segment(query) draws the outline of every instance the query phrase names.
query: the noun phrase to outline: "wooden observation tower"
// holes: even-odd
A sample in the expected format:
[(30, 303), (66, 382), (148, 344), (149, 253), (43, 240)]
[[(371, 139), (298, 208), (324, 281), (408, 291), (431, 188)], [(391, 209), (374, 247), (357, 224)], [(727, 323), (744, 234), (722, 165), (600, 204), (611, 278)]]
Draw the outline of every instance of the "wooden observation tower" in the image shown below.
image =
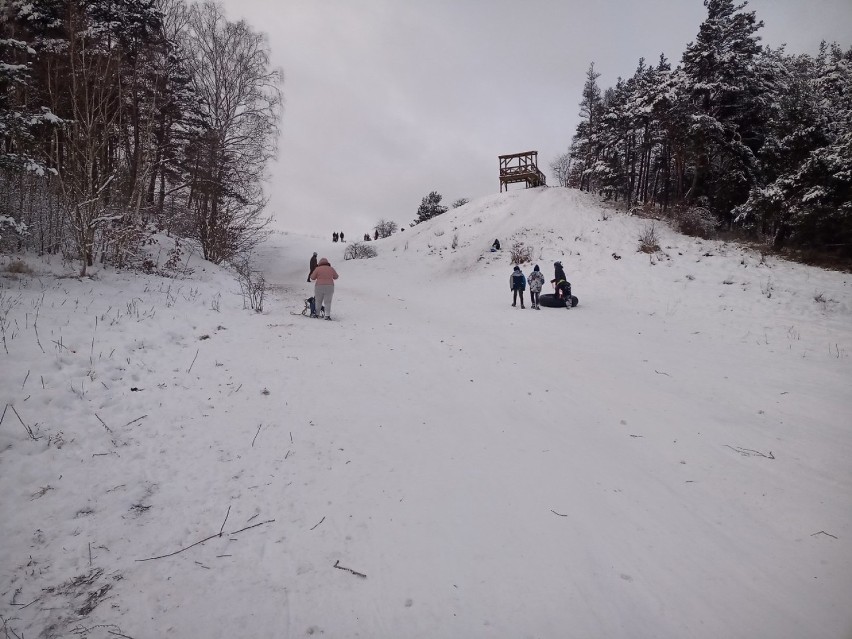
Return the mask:
[(498, 156), (500, 167), (500, 192), (507, 190), (509, 183), (524, 182), (527, 188), (533, 188), (546, 185), (546, 178), (537, 166), (537, 151), (529, 151), (521, 153)]

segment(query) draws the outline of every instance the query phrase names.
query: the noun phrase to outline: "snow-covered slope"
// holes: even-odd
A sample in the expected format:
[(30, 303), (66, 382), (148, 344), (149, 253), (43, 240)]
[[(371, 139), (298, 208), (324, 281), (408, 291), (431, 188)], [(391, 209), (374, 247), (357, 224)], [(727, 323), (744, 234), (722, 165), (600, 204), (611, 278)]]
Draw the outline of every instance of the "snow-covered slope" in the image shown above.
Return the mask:
[[(852, 634), (852, 465), (852, 359), (852, 301), (848, 275), (776, 261), (740, 247), (678, 236), (657, 222), (661, 253), (637, 253), (638, 237), (652, 222), (625, 216), (577, 192), (553, 188), (511, 192), (484, 198), (375, 243), (376, 259), (342, 261), (343, 245), (287, 234), (274, 235), (256, 256), (272, 288), (263, 315), (243, 310), (236, 283), (221, 269), (191, 260), (195, 275), (182, 281), (101, 271), (96, 282), (56, 277), (30, 259), (40, 274), (0, 279), (8, 353), (0, 349), (0, 386), (7, 409), (0, 426), (0, 609), (8, 636), (343, 637), (844, 637)], [(581, 303), (575, 310), (511, 308), (509, 249), (515, 241), (529, 246), (549, 280), (554, 260), (561, 259)], [(312, 289), (305, 281), (308, 259), (315, 249), (340, 271), (331, 323), (294, 316)], [(487, 250), (497, 237), (505, 250)]]

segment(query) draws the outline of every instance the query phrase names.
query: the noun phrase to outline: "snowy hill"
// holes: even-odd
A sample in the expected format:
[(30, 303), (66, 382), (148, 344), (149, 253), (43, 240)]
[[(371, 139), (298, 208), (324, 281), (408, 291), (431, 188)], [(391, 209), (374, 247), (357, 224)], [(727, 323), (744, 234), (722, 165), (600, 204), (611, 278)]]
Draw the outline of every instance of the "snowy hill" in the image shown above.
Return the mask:
[[(284, 233), (273, 236), (257, 256), (273, 293), (261, 315), (246, 311), (229, 272), (192, 259), (193, 276), (177, 280), (101, 270), (97, 282), (60, 276), (64, 267), (26, 260), (36, 273), (0, 277), (0, 313), (7, 350), (0, 349), (3, 418), (0, 424), (0, 614), (8, 636), (153, 637), (492, 637), (831, 638), (852, 636), (852, 429), (852, 299), (848, 275), (778, 261), (737, 246), (678, 236), (657, 222), (660, 253), (637, 253), (638, 237), (652, 222), (625, 216), (578, 192), (550, 188), (491, 195), (373, 244), (379, 254), (375, 259), (342, 261), (344, 245)], [(581, 306), (537, 311), (510, 308), (508, 250), (516, 240), (529, 246), (549, 281), (554, 260), (562, 260)], [(340, 271), (330, 323), (295, 317), (312, 288), (306, 282), (308, 258), (315, 249)], [(487, 250), (497, 237), (505, 250)]]

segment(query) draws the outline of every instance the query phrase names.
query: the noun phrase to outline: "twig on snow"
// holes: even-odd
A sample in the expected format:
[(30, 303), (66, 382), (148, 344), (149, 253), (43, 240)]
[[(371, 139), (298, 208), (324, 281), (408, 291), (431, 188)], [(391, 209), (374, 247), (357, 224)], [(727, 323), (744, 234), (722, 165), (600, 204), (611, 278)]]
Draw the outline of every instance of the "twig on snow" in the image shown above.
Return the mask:
[(197, 349), (197, 351), (188, 370), (187, 369), (187, 373), (191, 372), (191, 370), (195, 362), (200, 351), (200, 349)]
[(125, 423), (125, 428), (130, 425), (143, 419), (147, 417), (148, 416), (147, 414), (132, 420), (126, 424)]
[(230, 511), (231, 507), (230, 504), (226, 513), (226, 516), (220, 528), (219, 534), (220, 538), (222, 536), (222, 532), (227, 521)]
[(257, 431), (252, 441), (251, 445), (253, 448), (256, 439), (262, 427), (262, 422), (258, 427)]
[(325, 516), (323, 516), (321, 520), (310, 529), (311, 531), (318, 527), (325, 519)]
[(43, 597), (40, 596), (38, 597), (27, 604), (18, 609), (21, 610), (22, 610), (28, 607), (34, 603), (38, 601)]
[(24, 422), (13, 405), (7, 403), (7, 406), (11, 407), (16, 416), (19, 420), (22, 425), (25, 429), (29, 436), (33, 441), (37, 441), (40, 437), (36, 437), (31, 428), (27, 425)]
[[(140, 562), (170, 557), (220, 536), (220, 534), (216, 533), (185, 547), (171, 553), (158, 556), (134, 560)], [(246, 530), (270, 523), (274, 522), (276, 520), (272, 519), (250, 526), (246, 527), (236, 531), (229, 533), (229, 536), (237, 534)]]
[(662, 375), (668, 376), (671, 377), (668, 373), (659, 371), (655, 369), (655, 373)]
[(551, 508), (551, 512), (561, 517), (566, 517), (569, 515), (559, 513), (552, 509)]
[(22, 384), (22, 389), (23, 389), (30, 374), (30, 370), (28, 370), (24, 380)]
[(835, 539), (839, 539), (836, 536), (826, 532), (822, 530), (811, 534), (811, 536), (815, 536), (821, 534), (831, 537)]
[(740, 447), (735, 447), (728, 445), (724, 445), (727, 447), (744, 456), (759, 456), (774, 460), (775, 458), (771, 450), (768, 454), (766, 454), (756, 450)]
[(356, 576), (366, 579), (367, 575), (363, 573), (339, 565), (339, 560), (337, 560), (334, 565), (335, 568), (349, 572)]
[(15, 619), (13, 618), (7, 619), (0, 614), (0, 619), (3, 623), (3, 630), (7, 639), (11, 636), (9, 635), (10, 631), (13, 639), (22, 639), (21, 635), (19, 635), (11, 628), (7, 624), (11, 621)]
[(100, 417), (96, 414), (95, 415), (95, 416), (100, 422), (108, 432), (112, 433), (112, 431)]

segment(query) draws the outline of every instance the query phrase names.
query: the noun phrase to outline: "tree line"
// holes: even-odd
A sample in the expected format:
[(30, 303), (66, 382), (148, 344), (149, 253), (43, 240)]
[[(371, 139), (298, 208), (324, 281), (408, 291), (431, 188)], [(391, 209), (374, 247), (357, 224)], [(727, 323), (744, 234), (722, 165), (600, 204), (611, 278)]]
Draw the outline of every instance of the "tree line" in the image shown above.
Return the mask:
[(745, 5), (728, 0), (705, 0), (707, 15), (694, 41), (687, 45), (680, 64), (674, 68), (663, 54), (654, 65), (641, 58), (633, 75), (602, 91), (593, 64), (589, 67), (582, 94), (580, 119), (569, 150), (550, 165), (560, 184), (598, 193), (625, 206), (660, 209), (699, 233), (717, 229), (743, 228), (758, 239), (771, 241), (775, 248), (815, 249), (852, 257), (852, 47), (845, 51), (837, 44), (823, 44), (817, 55), (795, 54), (761, 45), (758, 33), (763, 25)]
[(83, 273), (98, 260), (122, 266), (145, 262), (143, 247), (155, 229), (198, 240), (205, 259), (218, 263), (249, 251), (264, 236), (266, 199), (262, 187), (268, 161), (275, 156), (281, 107), (281, 72), (271, 67), (267, 38), (242, 21), (230, 22), (219, 6), (211, 2), (189, 5), (182, 0), (8, 0), (0, 4), (0, 233), (2, 242), (44, 253), (61, 253), (80, 259)]

